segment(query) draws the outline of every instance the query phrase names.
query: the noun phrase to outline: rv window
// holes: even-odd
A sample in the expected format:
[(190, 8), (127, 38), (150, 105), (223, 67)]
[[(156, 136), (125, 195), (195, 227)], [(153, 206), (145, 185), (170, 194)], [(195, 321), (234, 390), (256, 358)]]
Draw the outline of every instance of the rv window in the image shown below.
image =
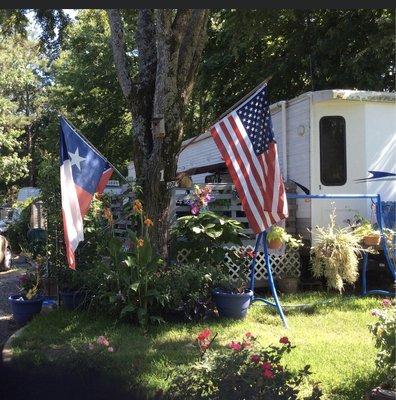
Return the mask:
[(320, 118), (320, 174), (322, 184), (328, 186), (340, 186), (345, 184), (347, 179), (346, 162), (346, 150), (345, 119), (340, 116), (329, 116)]

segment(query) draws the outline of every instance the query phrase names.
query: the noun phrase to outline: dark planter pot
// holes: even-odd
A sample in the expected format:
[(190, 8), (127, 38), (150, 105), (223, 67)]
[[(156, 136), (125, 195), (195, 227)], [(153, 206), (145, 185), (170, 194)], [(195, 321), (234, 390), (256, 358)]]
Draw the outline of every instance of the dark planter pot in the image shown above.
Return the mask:
[(61, 302), (65, 308), (71, 311), (83, 308), (88, 298), (88, 294), (85, 292), (76, 291), (70, 292), (62, 292), (62, 291), (59, 293)]
[(12, 311), (14, 320), (16, 321), (18, 325), (24, 325), (33, 318), (33, 316), (40, 313), (41, 311), (44, 297), (42, 296), (32, 300), (17, 301), (16, 299), (20, 298), (22, 296), (18, 294), (9, 296), (9, 302), (11, 306)]
[(371, 393), (365, 397), (369, 400), (394, 400), (396, 397), (396, 393), (393, 391), (383, 389), (379, 388), (376, 388), (371, 391)]
[(212, 293), (213, 298), (217, 308), (220, 316), (223, 317), (237, 319), (241, 319), (245, 318), (249, 306), (253, 295), (253, 291), (248, 291), (241, 294), (225, 293), (219, 290), (215, 289)]
[(286, 277), (279, 280), (278, 286), (279, 284), (279, 289), (284, 293), (288, 293), (292, 294), (293, 293), (297, 293), (299, 284), (299, 278), (291, 277)]

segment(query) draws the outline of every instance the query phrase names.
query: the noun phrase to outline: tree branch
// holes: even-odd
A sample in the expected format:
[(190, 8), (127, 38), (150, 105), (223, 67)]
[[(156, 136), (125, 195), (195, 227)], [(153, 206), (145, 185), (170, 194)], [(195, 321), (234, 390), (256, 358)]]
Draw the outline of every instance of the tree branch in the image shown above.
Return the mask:
[(117, 73), (117, 77), (124, 96), (128, 101), (132, 96), (133, 86), (128, 66), (128, 62), (126, 54), (126, 50), (123, 26), (123, 23), (121, 17), (120, 10), (116, 9), (108, 9), (108, 15), (111, 32), (111, 42), (114, 60)]
[(178, 86), (182, 93), (182, 95), (187, 101), (191, 92), (195, 74), (205, 45), (207, 26), (209, 12), (207, 9), (201, 10), (194, 10), (188, 25), (188, 30), (185, 35), (181, 44), (178, 67)]

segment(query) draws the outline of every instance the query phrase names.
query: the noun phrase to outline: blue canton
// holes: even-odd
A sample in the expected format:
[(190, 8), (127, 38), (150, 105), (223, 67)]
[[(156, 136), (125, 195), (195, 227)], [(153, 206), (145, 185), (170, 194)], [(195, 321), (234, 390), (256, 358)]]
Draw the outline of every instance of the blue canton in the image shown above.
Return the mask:
[(244, 127), (253, 146), (254, 151), (257, 156), (267, 151), (271, 142), (275, 142), (274, 135), (269, 107), (269, 102), (267, 96), (267, 86), (265, 85), (262, 89), (238, 110), (237, 113)]

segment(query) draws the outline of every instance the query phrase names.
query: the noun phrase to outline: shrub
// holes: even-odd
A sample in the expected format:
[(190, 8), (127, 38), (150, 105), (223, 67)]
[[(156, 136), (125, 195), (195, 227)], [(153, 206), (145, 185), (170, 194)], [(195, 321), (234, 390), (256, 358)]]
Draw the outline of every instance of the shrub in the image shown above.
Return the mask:
[(198, 320), (203, 318), (210, 312), (212, 304), (211, 297), (211, 292), (213, 288), (213, 283), (219, 280), (226, 273), (220, 265), (210, 265), (189, 264), (185, 265), (172, 265), (169, 269), (164, 269), (158, 273), (156, 288), (164, 297), (164, 303), (159, 312), (167, 317), (174, 316), (189, 320)]
[(371, 314), (379, 318), (377, 322), (369, 326), (370, 332), (374, 335), (375, 341), (375, 345), (378, 350), (376, 361), (376, 364), (379, 372), (385, 376), (384, 387), (395, 390), (396, 386), (396, 337), (395, 335), (396, 331), (396, 309), (393, 303), (387, 299), (382, 300), (382, 310), (373, 310)]
[[(206, 329), (199, 334), (197, 338), (199, 350), (199, 360), (191, 365), (176, 367), (172, 373), (173, 380), (167, 395), (168, 399), (193, 399), (240, 400), (245, 399), (276, 400), (288, 400), (297, 399), (302, 392), (303, 386), (307, 384), (307, 378), (310, 374), (309, 366), (305, 366), (302, 370), (295, 372), (288, 369), (281, 364), (282, 358), (294, 348), (286, 336), (280, 339), (281, 346), (273, 346), (263, 347), (255, 343), (255, 337), (248, 331), (240, 342), (233, 341), (229, 343), (226, 350), (214, 351), (211, 347), (212, 343), (210, 330)], [(317, 386), (311, 386), (309, 393), (304, 399), (308, 400), (320, 399), (322, 392)]]
[(177, 225), (172, 230), (172, 237), (175, 244), (176, 251), (184, 248), (189, 250), (188, 258), (188, 262), (192, 263), (212, 265), (224, 262), (225, 254), (230, 252), (224, 247), (227, 245), (242, 245), (241, 238), (244, 236), (243, 231), (243, 227), (241, 223), (233, 219), (221, 216), (211, 211), (204, 211), (196, 215), (192, 215), (181, 217), (177, 220)]

